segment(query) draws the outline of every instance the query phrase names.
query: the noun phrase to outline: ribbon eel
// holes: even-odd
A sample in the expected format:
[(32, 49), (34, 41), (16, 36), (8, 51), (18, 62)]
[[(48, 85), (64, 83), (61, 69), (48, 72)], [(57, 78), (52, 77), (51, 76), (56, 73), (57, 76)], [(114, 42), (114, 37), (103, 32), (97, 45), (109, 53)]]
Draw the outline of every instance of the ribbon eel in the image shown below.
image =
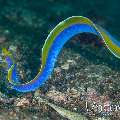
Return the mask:
[(27, 92), (34, 91), (37, 89), (48, 79), (52, 72), (58, 55), (66, 42), (70, 40), (70, 38), (78, 34), (83, 33), (91, 33), (98, 36), (99, 37), (103, 40), (105, 44), (112, 54), (119, 58), (120, 58), (120, 42), (118, 41), (105, 30), (99, 26), (95, 25), (92, 21), (85, 17), (81, 16), (72, 16), (61, 22), (51, 31), (46, 40), (43, 46), (42, 51), (42, 62), (41, 67), (39, 72), (33, 80), (24, 84), (18, 84), (19, 80), (17, 78), (16, 65), (12, 56), (9, 51), (8, 51), (5, 49), (3, 49), (3, 53), (4, 53), (6, 60), (7, 65), (8, 63), (8, 72), (7, 77), (9, 84), (13, 90), (14, 89), (20, 92)]

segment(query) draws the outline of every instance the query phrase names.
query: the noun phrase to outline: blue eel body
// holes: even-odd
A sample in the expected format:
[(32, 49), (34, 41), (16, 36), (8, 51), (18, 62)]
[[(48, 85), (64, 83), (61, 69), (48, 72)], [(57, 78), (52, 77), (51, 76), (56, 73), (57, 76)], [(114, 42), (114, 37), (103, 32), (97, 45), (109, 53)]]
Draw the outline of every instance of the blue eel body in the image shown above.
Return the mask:
[(57, 57), (61, 49), (63, 48), (64, 44), (74, 36), (80, 33), (82, 33), (87, 32), (92, 33), (96, 35), (100, 35), (99, 34), (95, 29), (88, 25), (84, 24), (75, 24), (77, 25), (73, 25), (69, 27), (60, 33), (56, 38), (49, 51), (45, 67), (41, 74), (39, 75), (41, 76), (38, 76), (37, 80), (33, 82), (31, 82), (28, 84), (21, 86), (22, 85), (14, 86), (13, 84), (13, 89), (14, 89), (21, 92), (33, 91), (37, 89), (47, 80), (48, 80), (49, 76), (50, 76), (52, 71), (53, 71), (54, 66), (57, 59)]
[[(47, 56), (46, 62), (44, 67), (41, 73), (36, 76), (33, 80), (25, 84), (19, 84), (20, 80), (18, 79), (16, 70), (16, 66), (14, 66), (14, 69), (13, 69), (11, 77), (13, 81), (11, 82), (9, 82), (9, 84), (11, 87), (11, 88), (16, 90), (20, 92), (25, 92), (34, 91), (40, 87), (44, 82), (45, 84), (45, 81), (49, 79), (49, 75), (50, 76), (52, 72), (56, 61), (59, 54), (65, 43), (69, 41), (72, 37), (80, 33), (91, 33), (95, 35), (97, 35), (97, 36), (102, 38), (101, 34), (97, 30), (96, 28), (91, 25), (87, 24), (82, 24), (84, 23), (80, 24), (77, 23), (75, 24), (70, 25), (58, 34), (55, 38), (52, 44), (49, 49)], [(113, 40), (111, 41), (116, 45), (120, 47), (120, 42), (119, 42), (108, 33), (108, 32), (101, 28), (104, 32), (106, 32), (109, 38)], [(8, 65), (8, 71), (10, 67), (11, 69), (11, 67), (13, 63), (12, 64), (12, 59), (8, 56), (7, 58), (6, 56), (6, 60)]]

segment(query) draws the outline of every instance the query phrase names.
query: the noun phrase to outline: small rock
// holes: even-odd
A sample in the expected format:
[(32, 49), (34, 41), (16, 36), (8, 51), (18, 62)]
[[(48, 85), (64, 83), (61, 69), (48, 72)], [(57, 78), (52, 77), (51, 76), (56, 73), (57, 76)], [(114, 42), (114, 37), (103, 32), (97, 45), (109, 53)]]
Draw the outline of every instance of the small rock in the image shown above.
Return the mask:
[(19, 100), (16, 104), (17, 107), (22, 107), (29, 106), (30, 105), (30, 101), (28, 99), (24, 98), (20, 99)]
[(67, 100), (67, 98), (66, 94), (60, 92), (55, 90), (51, 90), (45, 95), (48, 97), (53, 100), (57, 102), (66, 102)]
[(67, 92), (68, 96), (70, 96), (74, 98), (76, 98), (80, 96), (80, 92), (75, 89), (76, 88), (70, 88), (72, 89), (68, 89)]
[(40, 90), (39, 89), (35, 91), (34, 96), (36, 97), (40, 97), (41, 93), (42, 94)]
[(17, 48), (17, 47), (12, 45), (10, 47), (9, 45), (9, 50), (14, 51), (12, 52), (16, 52)]
[(59, 67), (57, 67), (53, 70), (57, 73), (60, 73), (61, 72), (61, 68)]
[(67, 70), (69, 69), (69, 64), (65, 64), (61, 66), (62, 69)]
[(75, 60), (67, 60), (67, 62), (71, 65), (76, 65), (77, 64)]

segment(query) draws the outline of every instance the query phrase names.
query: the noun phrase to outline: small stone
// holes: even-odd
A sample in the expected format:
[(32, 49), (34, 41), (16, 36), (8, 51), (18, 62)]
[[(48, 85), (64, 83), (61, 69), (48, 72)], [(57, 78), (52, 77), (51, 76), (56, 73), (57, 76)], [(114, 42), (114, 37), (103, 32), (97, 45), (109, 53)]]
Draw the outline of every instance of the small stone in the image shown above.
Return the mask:
[(9, 114), (11, 115), (9, 116), (13, 116), (16, 117), (16, 113), (13, 111), (12, 110)]
[(61, 66), (62, 69), (67, 70), (69, 69), (69, 64), (65, 64)]
[(12, 45), (9, 47), (9, 51), (10, 49), (11, 51), (16, 52), (17, 48), (17, 47)]
[(35, 97), (39, 97), (40, 95), (40, 91), (38, 90), (36, 90), (34, 94)]
[(77, 64), (75, 60), (67, 60), (67, 62), (71, 65), (76, 65)]
[(66, 102), (67, 101), (67, 97), (66, 94), (63, 93), (55, 90), (51, 90), (45, 95), (48, 97), (53, 100), (57, 102)]
[(60, 67), (57, 67), (53, 70), (58, 73), (58, 72), (62, 72), (61, 71)]
[(68, 89), (67, 92), (68, 96), (70, 96), (74, 98), (76, 98), (80, 96), (80, 92), (75, 89), (76, 88), (70, 88), (72, 89)]
[(74, 106), (74, 110), (77, 111), (77, 108), (75, 107)]
[(28, 99), (24, 98), (20, 99), (16, 104), (17, 107), (24, 107), (30, 105), (30, 101)]

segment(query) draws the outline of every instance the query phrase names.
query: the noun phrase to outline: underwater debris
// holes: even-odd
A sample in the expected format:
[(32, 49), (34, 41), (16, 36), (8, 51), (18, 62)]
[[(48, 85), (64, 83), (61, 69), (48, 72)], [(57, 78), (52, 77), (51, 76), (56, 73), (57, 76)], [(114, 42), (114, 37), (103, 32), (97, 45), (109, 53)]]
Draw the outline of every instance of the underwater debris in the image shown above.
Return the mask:
[[(51, 107), (61, 115), (64, 117), (69, 119), (70, 120), (90, 120), (88, 118), (83, 115), (79, 113), (72, 112), (68, 110), (64, 109), (66, 108), (60, 107), (58, 106), (52, 103), (51, 103), (45, 99), (39, 97), (39, 99), (37, 98), (39, 101), (40, 102), (42, 102), (50, 106)], [(108, 118), (101, 117), (93, 119), (94, 120), (111, 120)]]

